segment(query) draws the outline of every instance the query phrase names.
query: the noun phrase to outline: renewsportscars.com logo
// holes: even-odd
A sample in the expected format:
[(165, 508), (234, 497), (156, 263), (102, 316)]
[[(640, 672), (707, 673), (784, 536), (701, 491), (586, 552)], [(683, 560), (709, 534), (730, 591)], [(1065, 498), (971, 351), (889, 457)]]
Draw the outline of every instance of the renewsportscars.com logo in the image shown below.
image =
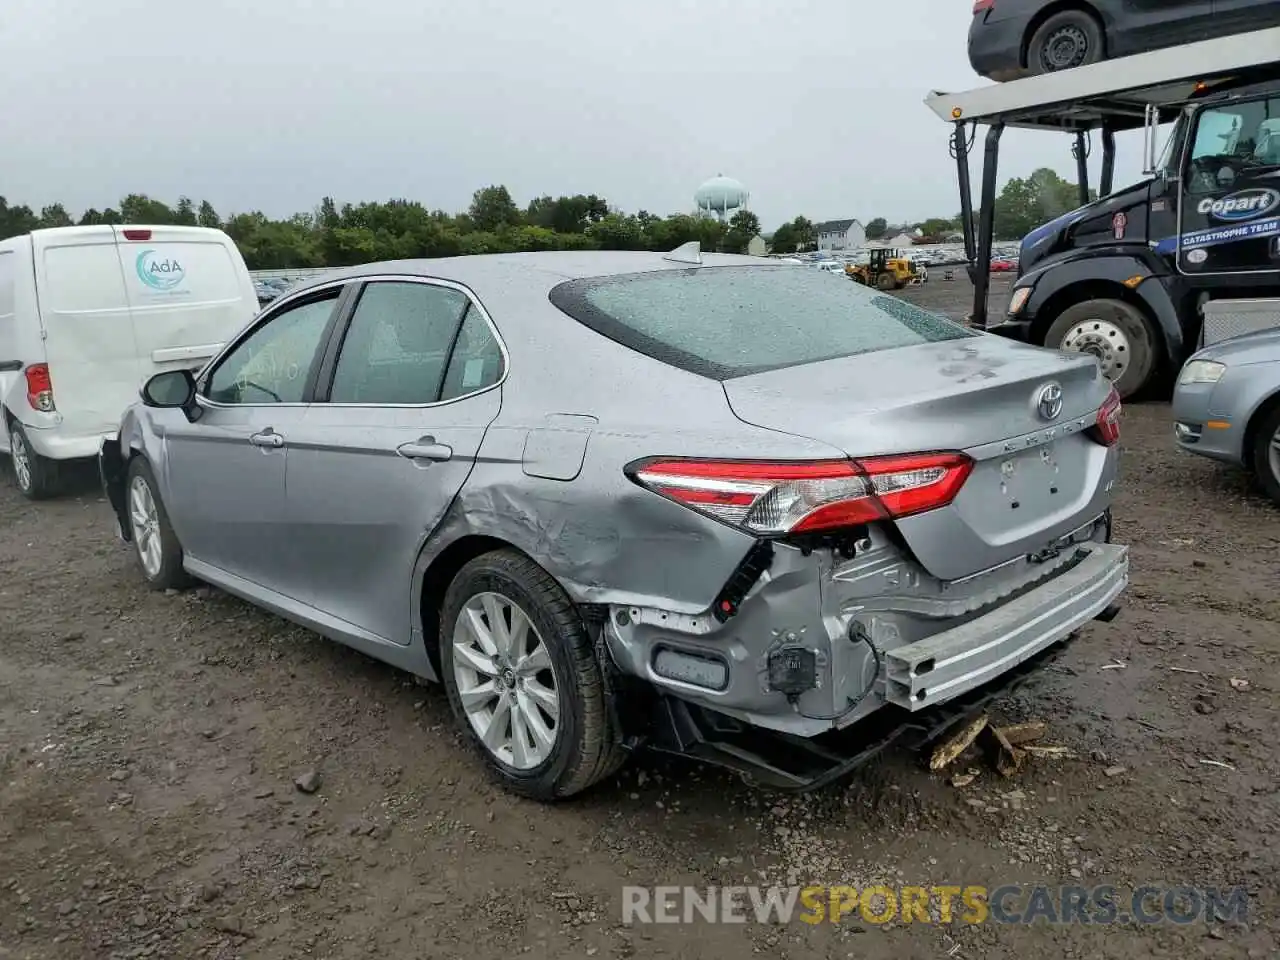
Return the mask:
[(163, 256), (153, 249), (146, 249), (139, 253), (136, 260), (136, 271), (143, 284), (156, 291), (169, 291), (178, 286), (185, 277), (185, 269), (175, 256)]
[(1231, 222), (1250, 220), (1272, 211), (1280, 205), (1280, 192), (1270, 188), (1249, 188), (1218, 199), (1206, 198), (1198, 204), (1197, 211), (1218, 221)]

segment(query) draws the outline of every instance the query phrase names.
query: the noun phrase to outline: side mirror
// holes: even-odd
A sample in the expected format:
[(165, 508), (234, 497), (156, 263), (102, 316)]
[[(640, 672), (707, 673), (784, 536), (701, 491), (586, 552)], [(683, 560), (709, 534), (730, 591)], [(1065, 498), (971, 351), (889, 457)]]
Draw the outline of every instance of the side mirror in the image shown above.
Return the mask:
[(145, 382), (141, 391), (141, 398), (144, 405), (155, 408), (181, 408), (192, 423), (198, 418), (199, 410), (195, 403), (196, 384), (192, 371), (185, 369), (157, 373)]

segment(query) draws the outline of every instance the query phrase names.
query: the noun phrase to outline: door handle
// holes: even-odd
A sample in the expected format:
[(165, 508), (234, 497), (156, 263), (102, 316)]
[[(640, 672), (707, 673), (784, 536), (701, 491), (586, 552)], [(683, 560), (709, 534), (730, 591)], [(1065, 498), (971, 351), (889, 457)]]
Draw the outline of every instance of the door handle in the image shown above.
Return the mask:
[(397, 452), (400, 456), (413, 460), (424, 460), (440, 462), (445, 462), (451, 460), (453, 452), (449, 445), (437, 442), (433, 436), (423, 436), (416, 441), (403, 444), (397, 447)]
[(285, 442), (283, 436), (276, 433), (270, 428), (268, 428), (262, 432), (253, 434), (249, 438), (250, 443), (258, 447), (271, 448), (278, 448), (283, 447)]

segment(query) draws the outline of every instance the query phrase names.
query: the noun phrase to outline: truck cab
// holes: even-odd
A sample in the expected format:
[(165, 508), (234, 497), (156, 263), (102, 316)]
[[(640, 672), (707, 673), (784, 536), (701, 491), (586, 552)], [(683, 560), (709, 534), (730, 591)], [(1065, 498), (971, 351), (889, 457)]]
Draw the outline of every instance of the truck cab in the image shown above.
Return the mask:
[[(960, 175), (963, 209), (973, 209), (968, 196), (967, 143), (960, 128), (964, 121), (989, 125), (977, 237), (970, 222), (966, 241), (975, 287), (974, 322), (991, 332), (1058, 349), (1093, 354), (1122, 397), (1141, 392), (1173, 372), (1199, 344), (1204, 304), (1215, 299), (1280, 297), (1280, 29), (1272, 28), (1003, 84), (964, 95), (935, 94), (928, 103), (956, 124), (952, 151), (965, 159)], [(1017, 281), (1007, 304), (988, 312), (986, 275), (976, 267), (989, 257), (999, 137), (1005, 125), (1074, 132), (1082, 200), (1089, 196), (1086, 158), (1092, 133), (1101, 131), (1104, 151), (1100, 197), (1032, 231), (1022, 240)], [(1146, 131), (1145, 180), (1112, 191), (1115, 131), (1139, 128)], [(1158, 127), (1172, 121), (1173, 127), (1162, 151), (1156, 152)]]
[(1204, 302), (1222, 297), (1280, 297), (1280, 84), (1262, 84), (1184, 106), (1151, 177), (1099, 199), (1031, 232), (1021, 243), (1020, 275), (1004, 318), (1022, 339), (1047, 346), (1093, 353), (1124, 395), (1138, 392), (1163, 368), (1175, 367), (1197, 345)]

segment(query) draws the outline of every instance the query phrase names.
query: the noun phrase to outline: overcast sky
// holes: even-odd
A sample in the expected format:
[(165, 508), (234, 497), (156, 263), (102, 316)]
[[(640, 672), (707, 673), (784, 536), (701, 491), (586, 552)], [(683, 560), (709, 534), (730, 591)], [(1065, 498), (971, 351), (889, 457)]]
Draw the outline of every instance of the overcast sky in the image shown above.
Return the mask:
[[(258, 208), (275, 217), (313, 208), (326, 193), (342, 202), (405, 197), (452, 211), (464, 209), (476, 187), (505, 183), (522, 206), (534, 195), (596, 192), (624, 210), (664, 213), (690, 209), (697, 184), (720, 171), (743, 181), (766, 230), (794, 216), (903, 220), (953, 214), (959, 207), (944, 125), (921, 102), (929, 89), (966, 89), (981, 84), (966, 62), (970, 0), (451, 0), (5, 0), (0, 25), (0, 89), (0, 196), (37, 207), (59, 199), (73, 212), (115, 204), (127, 192), (144, 192), (172, 204), (180, 194), (211, 201), (223, 215)], [(1046, 164), (1075, 179), (1067, 140), (1057, 135), (1009, 131), (1004, 138), (1002, 180)], [(1116, 185), (1137, 177), (1141, 144), (1121, 137)]]

